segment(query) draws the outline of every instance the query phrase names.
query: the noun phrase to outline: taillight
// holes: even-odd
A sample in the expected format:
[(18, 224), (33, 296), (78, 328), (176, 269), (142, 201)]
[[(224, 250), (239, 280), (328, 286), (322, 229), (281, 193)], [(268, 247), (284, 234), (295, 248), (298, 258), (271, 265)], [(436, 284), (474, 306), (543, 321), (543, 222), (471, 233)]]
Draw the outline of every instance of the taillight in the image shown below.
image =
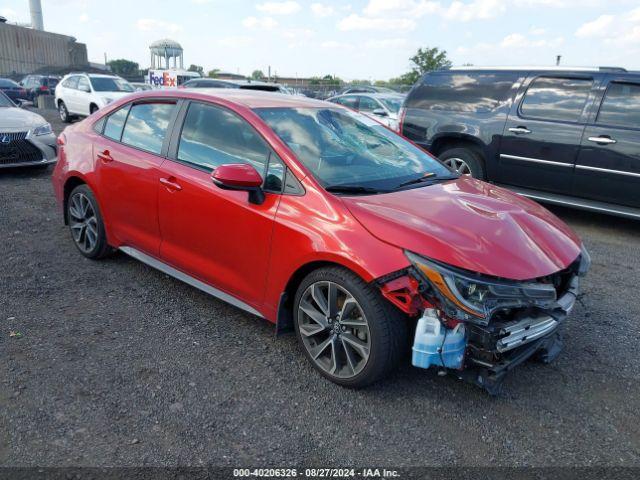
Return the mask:
[(58, 146), (64, 146), (66, 143), (66, 137), (63, 132), (57, 138), (56, 142)]
[(48, 87), (46, 86), (42, 86), (38, 89), (43, 92), (48, 91)]
[(406, 113), (406, 109), (403, 105), (400, 110), (399, 112), (398, 119), (398, 133), (402, 135), (403, 129), (403, 124), (405, 119)]

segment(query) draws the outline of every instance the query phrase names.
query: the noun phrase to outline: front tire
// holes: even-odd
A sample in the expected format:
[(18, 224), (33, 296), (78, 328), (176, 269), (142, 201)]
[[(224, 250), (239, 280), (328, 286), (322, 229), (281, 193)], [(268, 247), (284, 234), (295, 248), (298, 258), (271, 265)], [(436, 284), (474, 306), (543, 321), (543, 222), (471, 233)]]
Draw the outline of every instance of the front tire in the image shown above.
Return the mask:
[(407, 318), (384, 299), (377, 288), (364, 282), (360, 277), (345, 269), (338, 267), (327, 267), (311, 272), (300, 284), (294, 302), (294, 321), (297, 337), (307, 358), (318, 372), (336, 384), (356, 388), (363, 387), (381, 379), (392, 370), (403, 356), (407, 343)]
[(69, 226), (74, 243), (83, 256), (92, 259), (99, 259), (108, 255), (112, 250), (107, 242), (104, 224), (97, 201), (92, 191), (88, 186), (83, 184), (76, 187), (71, 193), (67, 202), (67, 217)]
[(477, 179), (483, 180), (485, 177), (485, 171), (483, 161), (479, 154), (471, 148), (458, 147), (446, 150), (437, 157), (446, 165), (453, 170), (462, 175), (467, 175)]

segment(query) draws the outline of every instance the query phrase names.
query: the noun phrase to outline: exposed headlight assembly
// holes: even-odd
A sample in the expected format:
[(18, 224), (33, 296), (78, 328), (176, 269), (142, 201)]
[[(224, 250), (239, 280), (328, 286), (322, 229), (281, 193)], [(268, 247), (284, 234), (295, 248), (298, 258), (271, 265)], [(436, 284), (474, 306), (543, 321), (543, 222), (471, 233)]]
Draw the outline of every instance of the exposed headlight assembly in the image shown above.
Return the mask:
[(38, 136), (52, 134), (53, 132), (50, 123), (46, 123), (34, 129), (32, 133), (34, 136)]
[(410, 252), (406, 252), (407, 257), (428, 282), (451, 304), (461, 313), (457, 316), (462, 320), (485, 322), (494, 310), (501, 307), (515, 307), (533, 304), (548, 304), (556, 301), (556, 291), (554, 286), (550, 284), (529, 282), (513, 282), (505, 280), (499, 280), (464, 272), (453, 267), (443, 265)]

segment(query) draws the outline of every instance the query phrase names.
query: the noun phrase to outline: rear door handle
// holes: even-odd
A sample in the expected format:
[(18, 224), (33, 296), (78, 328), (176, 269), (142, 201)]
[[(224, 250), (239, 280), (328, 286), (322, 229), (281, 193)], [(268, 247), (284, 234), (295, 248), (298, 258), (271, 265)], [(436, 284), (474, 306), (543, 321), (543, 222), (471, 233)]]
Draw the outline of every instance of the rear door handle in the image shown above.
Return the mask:
[(99, 152), (97, 155), (97, 157), (101, 160), (105, 162), (111, 162), (114, 160), (112, 156), (110, 154), (109, 150), (104, 150), (103, 152)]
[(511, 127), (508, 129), (509, 131), (518, 135), (521, 134), (530, 134), (531, 132), (532, 131), (523, 126), (519, 126), (517, 127)]
[(177, 181), (175, 177), (172, 176), (168, 178), (161, 178), (159, 179), (160, 183), (170, 190), (178, 191), (183, 190), (181, 186)]
[(592, 137), (588, 137), (589, 141), (604, 145), (617, 143), (617, 141), (608, 136), (602, 135), (604, 136)]

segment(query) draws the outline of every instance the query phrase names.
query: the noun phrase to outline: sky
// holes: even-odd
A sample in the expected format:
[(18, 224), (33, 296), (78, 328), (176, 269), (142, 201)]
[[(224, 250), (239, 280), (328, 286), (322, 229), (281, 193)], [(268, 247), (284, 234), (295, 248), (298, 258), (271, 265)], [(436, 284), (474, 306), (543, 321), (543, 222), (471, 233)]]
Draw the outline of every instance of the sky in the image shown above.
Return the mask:
[[(142, 68), (148, 68), (150, 61), (148, 46), (154, 40), (167, 37), (178, 41), (184, 49), (185, 68), (191, 64), (247, 75), (257, 68), (267, 74), (268, 67), (279, 76), (300, 77), (331, 74), (347, 80), (359, 79), (376, 80), (398, 76), (410, 70), (410, 58), (419, 46), (445, 49), (454, 66), (469, 63), (479, 66), (504, 65), (554, 65), (556, 55), (562, 55), (562, 64), (576, 66), (619, 66), (640, 70), (640, 0), (331, 0), (313, 1), (291, 0), (278, 1), (258, 0), (159, 0), (147, 1), (125, 0), (42, 0), (45, 30), (73, 36), (87, 45), (90, 61), (103, 63), (105, 52), (108, 59), (126, 58), (138, 62)], [(0, 14), (10, 21), (29, 22), (28, 0), (0, 0)]]

